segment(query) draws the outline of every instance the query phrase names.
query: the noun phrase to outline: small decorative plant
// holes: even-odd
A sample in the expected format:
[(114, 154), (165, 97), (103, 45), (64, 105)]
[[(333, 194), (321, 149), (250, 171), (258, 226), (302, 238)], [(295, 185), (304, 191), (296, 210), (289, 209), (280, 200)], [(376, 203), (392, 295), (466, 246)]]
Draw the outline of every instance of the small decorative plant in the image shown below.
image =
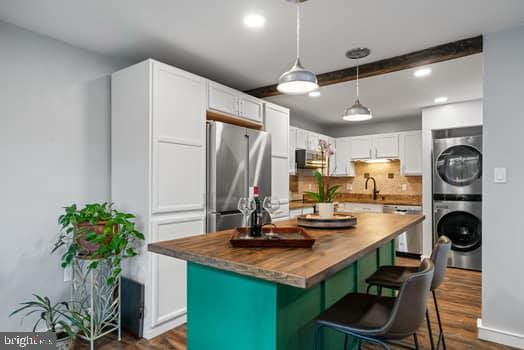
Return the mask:
[(51, 303), (49, 298), (33, 294), (34, 299), (20, 303), (21, 307), (12, 312), (9, 316), (10, 317), (16, 314), (26, 311), (25, 315), (22, 317), (22, 321), (28, 316), (36, 313), (39, 317), (36, 321), (32, 329), (34, 333), (42, 321), (44, 322), (48, 331), (57, 333), (57, 339), (63, 339), (69, 336), (72, 337), (78, 332), (86, 332), (85, 322), (88, 321), (85, 316), (83, 316), (79, 313), (72, 310), (67, 302), (59, 302), (55, 304)]
[(337, 191), (340, 187), (340, 185), (329, 186), (329, 184), (326, 180), (327, 177), (324, 177), (319, 171), (315, 171), (315, 176), (318, 186), (318, 192), (305, 192), (305, 194), (311, 197), (317, 202), (316, 207), (320, 218), (330, 218), (334, 216), (334, 206), (333, 201), (335, 197)]
[(135, 228), (134, 215), (122, 212), (112, 208), (112, 204), (106, 203), (87, 204), (83, 209), (78, 209), (76, 203), (65, 208), (65, 213), (59, 217), (58, 221), (61, 226), (61, 231), (58, 239), (53, 248), (53, 252), (64, 245), (68, 248), (63, 255), (61, 265), (64, 268), (72, 264), (73, 260), (79, 257), (92, 260), (88, 266), (89, 270), (96, 268), (100, 260), (106, 261), (111, 267), (111, 274), (106, 280), (111, 286), (121, 273), (121, 260), (138, 255), (132, 244), (134, 240), (144, 240), (144, 235)]
[(317, 170), (314, 175), (315, 175), (316, 181), (318, 185), (318, 192), (306, 192), (304, 193), (312, 198), (317, 202), (322, 203), (331, 203), (334, 199), (337, 192), (340, 187), (340, 185), (329, 186), (329, 184), (325, 182), (325, 177)]

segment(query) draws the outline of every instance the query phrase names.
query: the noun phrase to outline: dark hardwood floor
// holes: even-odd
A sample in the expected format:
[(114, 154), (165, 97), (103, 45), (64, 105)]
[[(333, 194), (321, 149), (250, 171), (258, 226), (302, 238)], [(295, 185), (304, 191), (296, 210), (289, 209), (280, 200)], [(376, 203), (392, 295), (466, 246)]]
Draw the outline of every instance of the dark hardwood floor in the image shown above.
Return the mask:
[[(476, 350), (508, 349), (512, 348), (480, 340), (477, 337), (476, 323), (481, 311), (481, 273), (459, 269), (449, 268), (444, 282), (438, 291), (438, 296), (444, 330), (445, 331), (447, 348), (451, 350), (459, 349)], [(185, 325), (150, 340), (142, 339), (138, 340), (126, 334), (121, 342), (116, 341), (115, 336), (109, 336), (97, 342), (97, 350), (103, 350), (118, 349), (125, 350), (186, 350), (186, 329)], [(422, 349), (430, 349), (426, 328), (424, 324), (418, 332)], [(417, 260), (402, 258), (397, 258), (397, 263), (401, 265), (414, 265), (419, 264)], [(83, 350), (89, 348), (83, 343), (77, 343), (74, 349)], [(436, 319), (433, 317), (432, 327), (435, 335), (437, 328)], [(430, 314), (435, 315), (432, 301), (430, 305)], [(373, 346), (366, 346), (365, 349), (373, 349)], [(401, 347), (392, 346), (392, 349), (401, 349)]]

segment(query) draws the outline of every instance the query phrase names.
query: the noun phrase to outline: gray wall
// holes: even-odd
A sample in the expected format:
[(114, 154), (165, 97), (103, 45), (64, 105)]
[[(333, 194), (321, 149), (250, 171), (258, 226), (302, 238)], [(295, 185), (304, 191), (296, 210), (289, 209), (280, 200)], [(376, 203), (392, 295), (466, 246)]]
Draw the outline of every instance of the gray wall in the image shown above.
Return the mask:
[(49, 255), (58, 232), (57, 219), (62, 207), (75, 202), (80, 204), (93, 201), (107, 201), (110, 197), (110, 81), (109, 74), (129, 63), (120, 61), (81, 50), (55, 40), (0, 22), (0, 182), (1, 186), (0, 209), (2, 228), (0, 243), (0, 331), (30, 330), (30, 322), (25, 322), (23, 326), (15, 319), (6, 318), (19, 302), (30, 297), (32, 293), (46, 295), (55, 300), (66, 293), (66, 285), (63, 281), (63, 272), (59, 265), (59, 255)]
[[(523, 213), (524, 183), (524, 163), (523, 159), (524, 141), (524, 26), (515, 29), (484, 35), (484, 126), (483, 229), (483, 280), (481, 337), (498, 337), (502, 339), (515, 341), (514, 345), (524, 348), (524, 229), (520, 221)], [(507, 167), (507, 184), (497, 184), (493, 182), (494, 167)], [(498, 331), (514, 333), (505, 335)]]
[(297, 115), (292, 109), (290, 112), (290, 125), (299, 128), (315, 132), (322, 134), (327, 134), (327, 129), (322, 127), (321, 125), (315, 122)]
[(394, 119), (390, 121), (386, 121), (362, 124), (355, 123), (351, 123), (346, 126), (338, 126), (326, 128), (326, 134), (335, 137), (357, 136), (373, 134), (388, 133), (416, 130), (422, 130), (422, 119), (420, 115), (418, 116), (410, 117), (398, 119)]

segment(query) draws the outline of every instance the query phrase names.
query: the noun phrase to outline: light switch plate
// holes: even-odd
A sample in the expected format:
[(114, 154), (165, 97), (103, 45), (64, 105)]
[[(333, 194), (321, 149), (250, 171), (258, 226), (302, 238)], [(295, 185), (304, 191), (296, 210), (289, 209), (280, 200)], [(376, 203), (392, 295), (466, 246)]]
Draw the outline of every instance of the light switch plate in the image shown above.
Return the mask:
[(402, 184), (401, 187), (402, 192), (403, 191), (407, 191), (407, 184)]
[(494, 183), (507, 183), (506, 168), (494, 168)]

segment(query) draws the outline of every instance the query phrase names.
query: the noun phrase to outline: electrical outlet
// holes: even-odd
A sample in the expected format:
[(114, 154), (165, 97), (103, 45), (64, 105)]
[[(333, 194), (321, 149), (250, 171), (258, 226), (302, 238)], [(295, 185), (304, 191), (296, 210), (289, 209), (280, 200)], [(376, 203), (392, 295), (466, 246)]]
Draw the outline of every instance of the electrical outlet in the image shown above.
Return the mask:
[(351, 191), (352, 191), (353, 187), (351, 183), (347, 183), (346, 186), (346, 190)]
[(68, 267), (64, 268), (64, 282), (67, 282), (72, 280), (72, 267), (70, 266), (66, 266)]
[(312, 184), (308, 184), (308, 191), (311, 191), (312, 189)]
[(402, 184), (401, 187), (402, 192), (403, 191), (407, 191), (407, 184)]

